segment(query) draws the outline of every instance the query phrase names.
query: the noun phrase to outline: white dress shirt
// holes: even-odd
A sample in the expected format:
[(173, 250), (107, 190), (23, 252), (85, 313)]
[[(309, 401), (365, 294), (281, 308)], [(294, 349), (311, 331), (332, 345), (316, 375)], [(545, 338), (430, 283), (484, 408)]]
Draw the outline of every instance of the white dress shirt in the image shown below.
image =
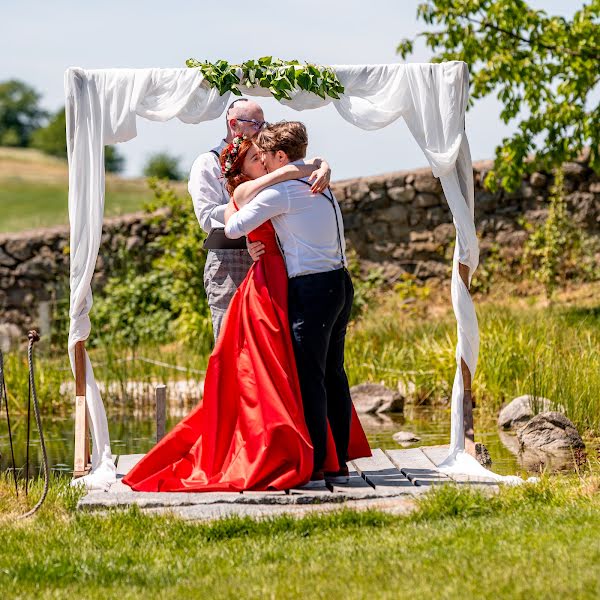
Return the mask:
[[(226, 235), (231, 238), (238, 238), (249, 233), (268, 220), (271, 219), (283, 251), (289, 277), (334, 270), (346, 265), (344, 232), (341, 212), (338, 204), (333, 196), (333, 204), (321, 194), (312, 194), (310, 186), (298, 181), (291, 180), (274, 185), (260, 192), (254, 199), (244, 206), (230, 218), (225, 228)], [(340, 240), (342, 248), (342, 255), (340, 255)], [(325, 190), (329, 196), (331, 190)], [(338, 228), (336, 229), (336, 212)]]
[(225, 181), (222, 175), (219, 160), (212, 151), (220, 153), (227, 144), (224, 139), (220, 145), (205, 153), (199, 155), (193, 164), (190, 173), (188, 185), (188, 190), (193, 202), (194, 210), (202, 229), (208, 233), (214, 228), (224, 226), (224, 214), (226, 206), (229, 201), (229, 195), (225, 187)]

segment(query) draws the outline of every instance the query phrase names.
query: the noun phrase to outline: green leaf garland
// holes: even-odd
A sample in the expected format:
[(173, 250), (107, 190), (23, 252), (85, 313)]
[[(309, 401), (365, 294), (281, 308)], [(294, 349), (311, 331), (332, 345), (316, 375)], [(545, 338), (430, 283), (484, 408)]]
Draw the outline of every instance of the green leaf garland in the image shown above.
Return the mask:
[(290, 92), (296, 87), (307, 92), (315, 94), (324, 99), (328, 96), (338, 100), (344, 89), (335, 73), (330, 67), (320, 66), (308, 63), (302, 64), (298, 60), (286, 61), (267, 56), (254, 60), (249, 60), (239, 65), (231, 64), (224, 60), (219, 60), (214, 63), (206, 61), (202, 62), (191, 58), (186, 61), (187, 67), (200, 69), (209, 85), (218, 89), (221, 95), (231, 92), (238, 96), (243, 95), (237, 86), (244, 86), (249, 89), (256, 87), (268, 89), (276, 100), (291, 100)]

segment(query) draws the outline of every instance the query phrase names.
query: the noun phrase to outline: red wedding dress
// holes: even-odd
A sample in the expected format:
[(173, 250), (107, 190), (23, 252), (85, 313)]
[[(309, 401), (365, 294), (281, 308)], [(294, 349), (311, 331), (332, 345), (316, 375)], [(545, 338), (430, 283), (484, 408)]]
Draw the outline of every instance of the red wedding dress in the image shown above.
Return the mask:
[[(265, 254), (253, 266), (235, 294), (223, 322), (220, 336), (208, 363), (203, 398), (197, 407), (168, 434), (123, 478), (123, 482), (138, 491), (208, 491), (283, 490), (302, 485), (309, 480), (313, 470), (313, 449), (305, 421), (287, 314), (287, 274), (271, 221), (267, 222), (251, 233), (250, 239), (259, 239), (265, 243)], [(348, 454), (349, 459), (372, 455), (370, 448), (354, 408)], [(333, 471), (339, 469), (333, 438), (330, 431), (325, 469)]]

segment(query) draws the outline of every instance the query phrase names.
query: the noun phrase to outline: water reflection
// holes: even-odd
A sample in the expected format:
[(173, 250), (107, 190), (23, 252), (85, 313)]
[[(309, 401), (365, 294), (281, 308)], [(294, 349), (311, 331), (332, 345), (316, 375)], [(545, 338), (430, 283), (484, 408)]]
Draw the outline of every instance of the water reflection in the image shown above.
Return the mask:
[[(448, 444), (450, 432), (450, 410), (427, 407), (406, 406), (404, 415), (384, 415), (378, 416), (362, 415), (361, 419), (372, 447), (397, 449), (401, 447), (391, 438), (398, 430), (410, 430), (421, 439), (410, 446)], [(519, 452), (518, 443), (514, 435), (498, 431), (494, 421), (477, 427), (477, 440), (485, 444), (493, 459), (492, 470), (501, 474), (516, 474), (539, 473), (540, 468), (549, 467), (553, 469), (572, 468), (572, 455), (552, 459), (547, 456), (529, 452), (525, 454)], [(155, 425), (153, 412), (147, 411), (143, 415), (132, 412), (109, 415), (109, 428), (114, 455), (146, 452), (155, 444)], [(74, 424), (71, 416), (57, 418), (43, 417), (44, 433), (50, 464), (53, 471), (68, 473), (72, 471)], [(12, 424), (16, 463), (20, 469), (25, 464), (26, 420), (24, 416), (12, 417)], [(11, 461), (6, 422), (4, 418), (0, 422), (0, 469), (3, 471), (11, 466)], [(32, 434), (30, 454), (30, 473), (37, 474), (41, 468), (40, 446), (35, 424), (32, 419)], [(178, 405), (172, 412), (179, 416), (171, 415), (167, 422), (167, 432), (179, 421), (183, 412)]]

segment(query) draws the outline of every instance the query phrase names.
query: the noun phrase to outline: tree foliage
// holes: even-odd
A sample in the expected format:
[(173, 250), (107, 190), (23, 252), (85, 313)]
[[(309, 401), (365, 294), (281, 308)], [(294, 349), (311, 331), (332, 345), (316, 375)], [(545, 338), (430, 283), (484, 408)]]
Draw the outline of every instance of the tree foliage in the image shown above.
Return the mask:
[[(53, 115), (46, 126), (38, 128), (32, 133), (31, 138), (30, 146), (38, 149), (47, 154), (61, 158), (67, 158), (66, 132), (66, 124), (65, 109), (63, 108)], [(125, 160), (123, 156), (118, 152), (114, 146), (105, 146), (105, 167), (106, 171), (116, 173), (122, 172)]]
[[(500, 117), (505, 124), (516, 119), (518, 123), (517, 132), (504, 139), (496, 151), (494, 168), (486, 177), (486, 186), (494, 191), (500, 185), (511, 191), (518, 187), (524, 174), (537, 170), (549, 171), (578, 156), (586, 145), (590, 146), (590, 166), (600, 173), (598, 149), (600, 141), (600, 104), (597, 99), (598, 84), (600, 77), (600, 39), (598, 26), (600, 0), (592, 0), (574, 13), (571, 19), (548, 15), (544, 10), (534, 10), (523, 0), (430, 0), (419, 5), (417, 14), (428, 26), (435, 26), (437, 30), (420, 32), (414, 38), (402, 40), (397, 51), (404, 59), (413, 51), (415, 41), (420, 37), (435, 54), (433, 61), (460, 60), (469, 64), (471, 76), (471, 102), (495, 92), (503, 107)], [(530, 153), (534, 157), (531, 162), (526, 160)]]
[(32, 134), (41, 124), (48, 114), (39, 106), (41, 95), (33, 88), (20, 80), (11, 80), (0, 83), (0, 145), (8, 146), (27, 147)]
[[(95, 329), (99, 332), (99, 340), (130, 347), (146, 342), (159, 343), (175, 339), (184, 340), (188, 345), (208, 351), (212, 342), (212, 333), (210, 315), (203, 283), (203, 276), (206, 252), (201, 248), (205, 235), (199, 226), (188, 197), (182, 198), (176, 195), (166, 182), (150, 178), (149, 184), (154, 193), (154, 200), (145, 207), (150, 225), (157, 225), (164, 233), (151, 242), (141, 260), (139, 252), (132, 256), (125, 249), (121, 250), (120, 268), (115, 269), (102, 291), (95, 296), (94, 309), (91, 314)], [(167, 209), (168, 216), (156, 212), (159, 208)]]
[(174, 180), (181, 180), (183, 177), (179, 167), (179, 158), (171, 155), (165, 152), (161, 152), (153, 155), (149, 158), (144, 169), (144, 175), (148, 177), (154, 177), (159, 179)]

